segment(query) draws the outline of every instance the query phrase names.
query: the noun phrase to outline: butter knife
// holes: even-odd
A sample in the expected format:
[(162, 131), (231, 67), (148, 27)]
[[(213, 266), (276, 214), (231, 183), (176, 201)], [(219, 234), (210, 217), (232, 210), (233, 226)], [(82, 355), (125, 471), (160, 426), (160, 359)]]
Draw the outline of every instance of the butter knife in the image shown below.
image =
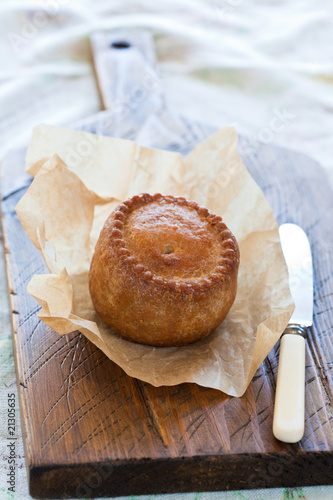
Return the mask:
[(313, 311), (313, 276), (311, 250), (308, 239), (304, 231), (298, 226), (294, 224), (282, 224), (279, 229), (282, 248), (289, 272), (289, 286), (295, 305), (295, 309), (290, 321), (281, 338), (279, 363), (275, 401), (273, 424), (273, 434), (278, 440), (288, 443), (295, 443), (302, 439), (304, 431), (305, 381), (305, 339), (308, 328), (312, 325)]

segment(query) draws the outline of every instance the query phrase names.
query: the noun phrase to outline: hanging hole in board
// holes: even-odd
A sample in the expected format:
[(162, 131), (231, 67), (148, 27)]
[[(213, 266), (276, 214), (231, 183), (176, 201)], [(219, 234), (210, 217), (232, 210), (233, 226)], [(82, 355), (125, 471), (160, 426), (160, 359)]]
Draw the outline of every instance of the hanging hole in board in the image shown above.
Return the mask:
[(120, 41), (115, 41), (111, 43), (110, 47), (116, 49), (127, 49), (131, 47), (131, 44), (125, 40), (118, 40)]

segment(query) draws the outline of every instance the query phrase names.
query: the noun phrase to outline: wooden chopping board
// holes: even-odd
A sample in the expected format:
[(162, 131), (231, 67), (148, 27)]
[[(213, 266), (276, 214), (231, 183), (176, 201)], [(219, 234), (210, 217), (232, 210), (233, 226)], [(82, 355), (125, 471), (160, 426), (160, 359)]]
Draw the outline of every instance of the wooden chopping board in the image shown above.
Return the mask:
[[(333, 282), (333, 196), (323, 172), (315, 162), (303, 155), (268, 145), (251, 144), (242, 138), (241, 151), (247, 151), (243, 158), (252, 175), (263, 190), (271, 205), (279, 223), (294, 222), (303, 227), (309, 237), (313, 254), (315, 283), (314, 310), (314, 325), (307, 338), (305, 435), (301, 442), (292, 445), (278, 442), (272, 435), (273, 408), (279, 349), (277, 344), (255, 375), (243, 398), (231, 398), (218, 391), (191, 384), (157, 388), (128, 376), (95, 346), (77, 332), (61, 337), (41, 322), (36, 315), (40, 307), (26, 292), (26, 287), (33, 274), (46, 272), (44, 262), (25, 234), (15, 213), (15, 206), (28, 187), (31, 179), (24, 172), (24, 150), (14, 151), (7, 156), (2, 166), (1, 204), (6, 258), (13, 323), (13, 339), (27, 468), (31, 495), (37, 498), (80, 498), (142, 494), (333, 484), (332, 368), (333, 364), (332, 330)], [(136, 137), (155, 146), (184, 151), (211, 133), (211, 129), (170, 115), (164, 106), (157, 107), (144, 128), (138, 131), (137, 109), (123, 117), (109, 126), (109, 135), (121, 135), (120, 129), (127, 130), (126, 137)], [(80, 128), (95, 132), (98, 125), (103, 132), (108, 114), (80, 123)], [(156, 133), (156, 121), (161, 124), (160, 132)]]

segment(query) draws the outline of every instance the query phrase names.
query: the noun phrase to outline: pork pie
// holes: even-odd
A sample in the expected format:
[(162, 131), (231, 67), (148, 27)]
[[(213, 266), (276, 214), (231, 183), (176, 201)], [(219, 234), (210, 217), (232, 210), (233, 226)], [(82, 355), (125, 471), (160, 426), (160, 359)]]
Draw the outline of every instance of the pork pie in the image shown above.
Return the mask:
[(227, 314), (236, 296), (239, 259), (239, 249), (235, 238), (220, 217), (195, 202), (178, 197), (144, 193), (131, 198), (123, 202), (111, 213), (100, 234), (90, 268), (89, 279), (90, 294), (95, 308), (101, 319), (119, 335), (128, 340), (153, 346), (181, 346), (204, 338), (221, 323)]

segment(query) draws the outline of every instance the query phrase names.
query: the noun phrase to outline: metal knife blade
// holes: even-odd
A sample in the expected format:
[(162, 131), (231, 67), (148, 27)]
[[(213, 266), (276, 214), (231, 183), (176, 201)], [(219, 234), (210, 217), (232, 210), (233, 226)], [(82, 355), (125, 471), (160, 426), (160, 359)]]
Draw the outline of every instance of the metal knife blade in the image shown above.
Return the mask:
[(311, 248), (306, 234), (298, 225), (289, 223), (280, 226), (279, 230), (282, 248), (288, 269), (290, 290), (295, 304), (295, 309), (289, 323), (302, 325), (308, 327), (312, 325), (313, 311), (313, 277)]
[(296, 443), (304, 436), (305, 379), (305, 339), (307, 328), (312, 325), (313, 307), (313, 276), (311, 251), (308, 239), (304, 231), (298, 226), (294, 224), (283, 224), (280, 228), (280, 237), (282, 247), (289, 273), (289, 283), (292, 296), (295, 303), (295, 309), (287, 327), (283, 334), (280, 345), (280, 355), (276, 391), (273, 425), (273, 434), (279, 440), (288, 443)]

